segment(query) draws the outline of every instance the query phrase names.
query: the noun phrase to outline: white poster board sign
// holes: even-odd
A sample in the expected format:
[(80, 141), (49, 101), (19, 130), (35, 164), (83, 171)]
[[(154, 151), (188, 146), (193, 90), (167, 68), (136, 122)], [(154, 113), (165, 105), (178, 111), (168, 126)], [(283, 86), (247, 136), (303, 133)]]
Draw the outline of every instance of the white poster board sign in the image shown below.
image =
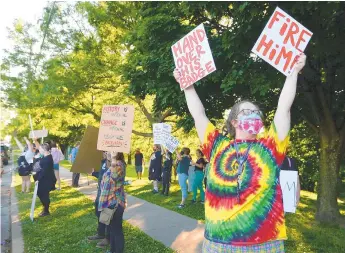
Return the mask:
[(130, 152), (131, 136), (133, 127), (134, 115), (134, 106), (130, 105), (104, 105), (102, 109), (102, 114), (101, 118), (97, 144), (97, 149), (103, 151), (109, 151), (129, 153)]
[(165, 142), (170, 135), (171, 133), (171, 127), (169, 124), (163, 123), (155, 123), (157, 124), (153, 124), (153, 134), (154, 144), (165, 145)]
[(35, 185), (32, 201), (30, 214), (30, 218), (33, 222), (34, 218), (34, 212), (37, 195), (38, 187), (38, 180), (37, 182), (36, 180)]
[(260, 36), (251, 51), (288, 77), (293, 72), (293, 68), (296, 62), (296, 58), (300, 53), (304, 51), (313, 33), (310, 31), (284, 11), (277, 7), (269, 20)]
[(177, 42), (171, 47), (172, 52), (176, 68), (180, 70), (182, 76), (179, 82), (181, 90), (185, 89), (209, 74), (215, 71), (216, 67), (214, 61), (203, 24), (202, 23)]
[(296, 171), (291, 171), (281, 170), (280, 173), (280, 183), (282, 191), (283, 197), (284, 212), (294, 213), (296, 212), (297, 202), (296, 194), (298, 189), (297, 181), (298, 177), (298, 172)]
[(171, 135), (166, 139), (165, 144), (166, 148), (172, 153), (175, 151), (179, 144), (179, 143), (178, 139)]
[(36, 130), (30, 131), (29, 136), (29, 138), (38, 138), (36, 139), (40, 138), (43, 138), (48, 136), (48, 131), (47, 129), (44, 129), (40, 130)]

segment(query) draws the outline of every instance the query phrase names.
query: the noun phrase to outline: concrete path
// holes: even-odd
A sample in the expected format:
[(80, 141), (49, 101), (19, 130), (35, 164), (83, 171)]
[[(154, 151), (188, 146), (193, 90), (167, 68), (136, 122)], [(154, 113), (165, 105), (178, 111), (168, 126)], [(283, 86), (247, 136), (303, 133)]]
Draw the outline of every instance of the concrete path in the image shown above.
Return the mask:
[(13, 155), (8, 166), (4, 166), (4, 173), (1, 178), (1, 253), (7, 253), (11, 252), (16, 253), (24, 253), (24, 244), (22, 234), (21, 225), (18, 214), (17, 199), (15, 194), (14, 183), (14, 174), (11, 173), (14, 171), (13, 159)]
[[(135, 197), (127, 195), (128, 205), (123, 218), (132, 225), (137, 227), (151, 237), (178, 252), (184, 252), (188, 253), (201, 252), (204, 229), (204, 224), (199, 222), (196, 220), (169, 210)], [(80, 186), (78, 190), (87, 195), (90, 199), (94, 200), (97, 193), (97, 183), (89, 177), (87, 181), (87, 177), (81, 175), (79, 182)], [(68, 170), (60, 166), (60, 175), (61, 179), (71, 186), (72, 177), (72, 173)]]

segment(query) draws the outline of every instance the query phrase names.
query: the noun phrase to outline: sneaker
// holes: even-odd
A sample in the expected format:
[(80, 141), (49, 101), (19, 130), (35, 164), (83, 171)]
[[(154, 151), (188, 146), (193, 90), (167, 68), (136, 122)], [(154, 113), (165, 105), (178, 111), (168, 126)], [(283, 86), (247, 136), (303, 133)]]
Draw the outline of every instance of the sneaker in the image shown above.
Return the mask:
[(200, 201), (201, 204), (204, 204), (204, 201)]
[(92, 236), (88, 236), (87, 239), (91, 241), (97, 240), (101, 240), (105, 238), (104, 236), (101, 236), (97, 234), (97, 235)]
[(183, 204), (181, 204), (177, 206), (179, 207), (177, 208), (181, 209), (185, 207), (185, 205)]
[(43, 213), (39, 214), (39, 217), (43, 217), (48, 216), (51, 214), (48, 212), (41, 212)]
[(159, 192), (155, 190), (152, 191), (153, 194), (157, 194)]
[(96, 247), (98, 248), (102, 248), (102, 249), (107, 247), (110, 243), (108, 239), (104, 238), (103, 240), (97, 243)]
[(196, 203), (196, 200), (191, 200), (191, 203), (194, 204)]

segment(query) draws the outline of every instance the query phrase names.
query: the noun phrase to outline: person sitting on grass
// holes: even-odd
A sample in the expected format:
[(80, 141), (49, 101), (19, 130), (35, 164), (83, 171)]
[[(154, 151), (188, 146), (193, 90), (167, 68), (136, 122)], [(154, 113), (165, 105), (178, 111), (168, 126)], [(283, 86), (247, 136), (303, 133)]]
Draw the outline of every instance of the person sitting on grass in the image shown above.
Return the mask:
[(162, 194), (166, 196), (168, 196), (169, 192), (171, 178), (172, 166), (172, 154), (171, 152), (167, 152), (165, 156), (163, 167), (163, 185)]
[(190, 152), (189, 148), (184, 148), (182, 149), (183, 155), (181, 156), (176, 150), (176, 152), (179, 162), (177, 169), (178, 179), (179, 184), (181, 189), (182, 197), (181, 203), (178, 206), (178, 208), (184, 208), (185, 204), (188, 194), (187, 190), (188, 190), (187, 180), (188, 178), (188, 172), (191, 160), (190, 157)]
[(97, 243), (96, 247), (99, 248), (104, 248), (110, 244), (109, 234), (109, 230), (108, 226), (100, 222), (99, 223), (100, 212), (98, 209), (100, 195), (101, 193), (101, 187), (100, 187), (103, 176), (110, 166), (111, 162), (111, 155), (106, 152), (103, 152), (103, 158), (101, 162), (101, 166), (99, 171), (97, 172), (96, 173), (93, 169), (92, 175), (98, 179), (98, 186), (97, 195), (94, 203), (95, 209), (95, 215), (97, 216), (98, 224), (97, 234), (93, 236), (89, 236), (88, 239), (90, 241), (94, 241), (101, 240), (101, 241)]
[(207, 164), (204, 158), (204, 155), (200, 149), (198, 149), (197, 148), (196, 153), (198, 159), (195, 163), (193, 162), (192, 161), (192, 165), (195, 166), (195, 176), (193, 184), (193, 197), (192, 202), (195, 203), (196, 203), (197, 191), (199, 188), (200, 194), (200, 201), (203, 205), (204, 203), (204, 201), (205, 195), (203, 187), (204, 171), (206, 164)]

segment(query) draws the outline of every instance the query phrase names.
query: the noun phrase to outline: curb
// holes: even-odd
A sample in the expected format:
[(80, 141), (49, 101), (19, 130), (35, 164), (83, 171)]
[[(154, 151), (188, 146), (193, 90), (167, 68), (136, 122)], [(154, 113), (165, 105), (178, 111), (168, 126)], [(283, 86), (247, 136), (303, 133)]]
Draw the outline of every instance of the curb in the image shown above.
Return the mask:
[(18, 202), (14, 185), (15, 179), (14, 171), (12, 171), (11, 195), (11, 228), (12, 248), (12, 252), (15, 253), (24, 253), (24, 243), (22, 234), (22, 230), (17, 203), (19, 203)]

